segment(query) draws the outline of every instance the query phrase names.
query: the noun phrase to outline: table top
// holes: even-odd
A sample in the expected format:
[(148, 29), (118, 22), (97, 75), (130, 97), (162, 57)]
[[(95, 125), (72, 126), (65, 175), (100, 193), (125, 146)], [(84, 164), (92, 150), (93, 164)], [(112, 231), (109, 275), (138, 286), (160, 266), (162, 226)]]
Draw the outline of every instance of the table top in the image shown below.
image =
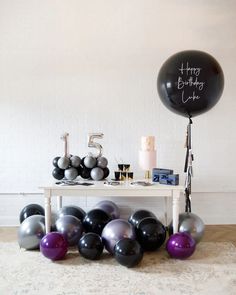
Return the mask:
[[(85, 180), (77, 182), (81, 184), (84, 183), (91, 183), (92, 185), (85, 186), (83, 185), (58, 185), (54, 183), (50, 185), (42, 186), (39, 188), (45, 190), (50, 190), (51, 194), (66, 194), (70, 195), (74, 193), (79, 193), (89, 195), (96, 195), (100, 194), (108, 196), (108, 195), (115, 196), (156, 196), (160, 195), (171, 196), (173, 191), (177, 191), (181, 192), (184, 191), (184, 187), (180, 185), (176, 186), (169, 185), (165, 185), (157, 183), (149, 182), (153, 185), (145, 186), (139, 185), (131, 183), (138, 181), (137, 180), (131, 181), (120, 181), (118, 185), (110, 185), (106, 184), (106, 181), (97, 181)], [(146, 180), (138, 180), (141, 181), (148, 181)]]

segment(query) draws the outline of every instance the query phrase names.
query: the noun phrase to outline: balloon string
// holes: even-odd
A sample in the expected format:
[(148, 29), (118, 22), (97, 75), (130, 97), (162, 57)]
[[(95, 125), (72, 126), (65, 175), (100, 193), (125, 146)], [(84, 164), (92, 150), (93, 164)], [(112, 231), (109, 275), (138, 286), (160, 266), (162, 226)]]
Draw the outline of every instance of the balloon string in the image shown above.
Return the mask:
[(191, 128), (191, 124), (193, 123), (191, 118), (189, 115), (189, 123), (187, 127), (186, 146), (187, 150), (186, 152), (185, 163), (184, 172), (186, 173), (185, 188), (185, 212), (191, 212), (191, 179), (193, 175), (192, 166), (193, 157), (192, 150), (192, 145)]

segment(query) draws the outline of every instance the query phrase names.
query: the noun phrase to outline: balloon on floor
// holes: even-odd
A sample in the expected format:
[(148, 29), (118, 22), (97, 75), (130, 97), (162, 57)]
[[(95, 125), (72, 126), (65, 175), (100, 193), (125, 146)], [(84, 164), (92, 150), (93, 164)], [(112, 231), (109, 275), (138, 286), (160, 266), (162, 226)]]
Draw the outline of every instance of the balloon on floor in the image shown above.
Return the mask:
[(65, 215), (57, 219), (55, 226), (56, 224), (56, 230), (63, 235), (66, 240), (67, 241), (69, 246), (73, 246), (77, 245), (78, 242), (81, 237), (83, 230), (82, 224), (80, 220), (74, 216), (70, 215)]
[(164, 243), (166, 238), (166, 231), (165, 227), (160, 221), (155, 218), (151, 217), (146, 217), (139, 222), (135, 230), (137, 238), (137, 240), (140, 244), (143, 250), (146, 251), (154, 251), (161, 247)]
[(41, 252), (45, 257), (50, 259), (54, 261), (55, 260), (60, 260), (64, 258), (68, 250), (68, 244), (66, 240), (62, 234), (57, 232), (52, 232), (47, 234), (42, 238), (42, 239), (40, 243), (40, 250)]
[(131, 214), (128, 220), (128, 222), (134, 226), (135, 227), (137, 227), (138, 223), (143, 219), (147, 217), (151, 217), (156, 218), (156, 216), (151, 212), (147, 210), (142, 209), (138, 209), (140, 210), (136, 210), (133, 214)]
[(118, 263), (129, 268), (133, 267), (140, 263), (143, 257), (143, 251), (139, 243), (135, 240), (129, 238), (125, 238), (120, 240), (115, 244), (114, 255), (115, 258)]
[(19, 217), (20, 223), (21, 223), (27, 218), (30, 216), (35, 215), (43, 215), (44, 217), (45, 213), (44, 208), (41, 206), (37, 204), (29, 204), (25, 206), (21, 211)]
[(94, 233), (87, 233), (79, 240), (78, 245), (78, 249), (80, 254), (85, 258), (91, 260), (96, 260), (100, 258), (103, 252), (104, 246), (101, 238), (98, 234)]
[(84, 218), (83, 223), (83, 225), (85, 232), (93, 232), (98, 234), (100, 236), (104, 228), (111, 220), (111, 216), (109, 215), (104, 211), (100, 209), (93, 209), (89, 211)]
[(120, 216), (120, 211), (117, 205), (113, 202), (109, 200), (103, 200), (96, 204), (94, 208), (96, 209), (100, 209), (104, 211), (109, 215), (110, 215), (112, 219), (118, 219)]
[(41, 215), (33, 215), (31, 216), (30, 216), (22, 222), (18, 230), (18, 241), (20, 248), (23, 248), (27, 250), (32, 250), (39, 249), (40, 242), (46, 232), (45, 225), (45, 217)]
[(194, 252), (196, 247), (196, 243), (189, 233), (183, 232), (185, 233), (178, 233), (171, 235), (166, 244), (166, 249), (170, 256), (177, 259), (185, 259), (191, 256)]

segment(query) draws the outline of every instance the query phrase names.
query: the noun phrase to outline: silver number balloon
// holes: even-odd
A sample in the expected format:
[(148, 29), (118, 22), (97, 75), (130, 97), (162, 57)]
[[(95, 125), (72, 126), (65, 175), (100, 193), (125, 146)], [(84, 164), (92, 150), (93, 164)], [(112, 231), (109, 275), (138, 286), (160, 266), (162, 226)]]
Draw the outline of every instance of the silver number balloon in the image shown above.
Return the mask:
[(103, 133), (89, 133), (88, 138), (88, 147), (97, 149), (98, 150), (98, 154), (94, 157), (98, 157), (102, 156), (103, 149), (101, 144), (100, 144), (96, 142), (94, 142), (94, 139), (99, 138), (97, 139), (102, 139), (104, 135)]

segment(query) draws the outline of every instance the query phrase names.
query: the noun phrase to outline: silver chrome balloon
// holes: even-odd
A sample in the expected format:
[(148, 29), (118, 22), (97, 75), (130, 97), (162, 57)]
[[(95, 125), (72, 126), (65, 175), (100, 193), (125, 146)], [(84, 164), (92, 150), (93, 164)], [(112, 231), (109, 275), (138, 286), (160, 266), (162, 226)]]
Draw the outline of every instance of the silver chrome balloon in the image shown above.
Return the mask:
[(56, 227), (57, 231), (61, 233), (65, 238), (70, 246), (72, 246), (76, 245), (81, 237), (83, 231), (82, 226), (82, 224), (79, 219), (71, 215), (67, 215), (60, 217), (56, 222)]
[(43, 237), (46, 233), (45, 224), (45, 217), (41, 215), (32, 215), (24, 220), (21, 224), (18, 230), (18, 241), (20, 248), (23, 248), (27, 250), (31, 250), (38, 249), (40, 244), (40, 242)]
[(78, 170), (76, 168), (72, 167), (70, 168), (69, 168), (65, 170), (65, 174), (64, 174), (66, 179), (68, 180), (72, 180), (76, 179), (76, 178), (78, 175)]
[(76, 168), (78, 168), (80, 166), (81, 162), (81, 158), (77, 156), (73, 156), (70, 158), (71, 164), (72, 166)]
[(103, 179), (104, 177), (104, 170), (103, 172), (102, 168), (96, 167), (97, 168), (93, 168), (90, 173), (92, 179), (96, 181), (99, 181)]
[(57, 164), (60, 169), (67, 169), (69, 166), (70, 162), (69, 158), (64, 156), (65, 157), (60, 157)]
[(108, 162), (107, 158), (106, 158), (102, 156), (102, 157), (97, 158), (97, 166), (101, 168), (106, 168), (108, 164)]
[(186, 212), (179, 215), (179, 232), (186, 232), (190, 233), (192, 237), (193, 237), (196, 243), (199, 243), (201, 240), (204, 234), (205, 230), (205, 225), (201, 218), (195, 214)]
[(96, 163), (96, 158), (92, 156), (86, 156), (84, 159), (84, 164), (87, 168), (91, 168), (90, 169), (95, 167)]

